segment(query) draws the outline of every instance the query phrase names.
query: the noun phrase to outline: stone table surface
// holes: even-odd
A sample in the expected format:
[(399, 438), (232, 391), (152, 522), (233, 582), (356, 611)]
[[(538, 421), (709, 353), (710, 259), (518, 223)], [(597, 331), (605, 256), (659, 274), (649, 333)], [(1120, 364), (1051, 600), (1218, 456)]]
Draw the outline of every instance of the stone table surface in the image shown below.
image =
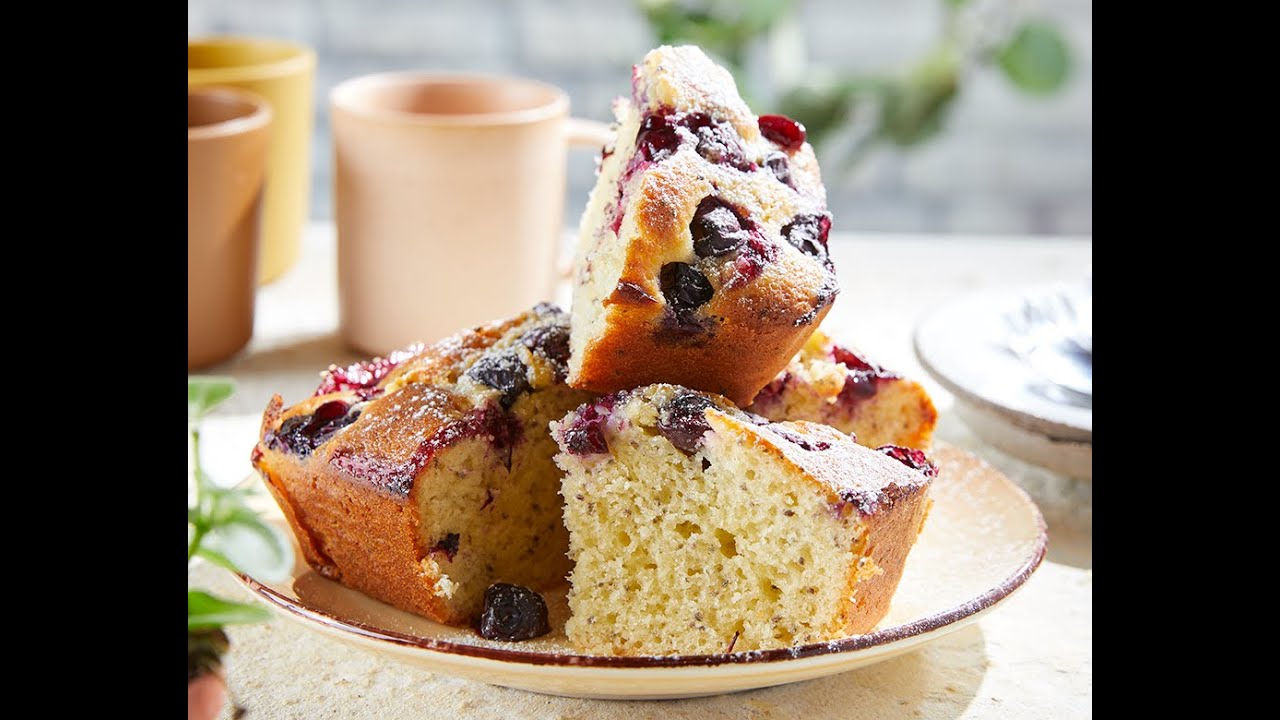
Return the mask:
[[(1022, 589), (978, 623), (924, 645), (921, 649), (862, 669), (812, 681), (709, 698), (626, 702), (551, 697), (458, 679), (403, 664), (329, 638), (288, 620), (229, 628), (232, 648), (226, 659), (229, 695), (254, 718), (616, 718), (1075, 718), (1092, 716), (1092, 483), (1063, 477), (1006, 455), (973, 434), (951, 411), (954, 398), (922, 370), (911, 349), (912, 329), (929, 311), (972, 290), (1082, 280), (1092, 267), (1092, 239), (834, 234), (830, 243), (843, 291), (823, 325), (825, 331), (859, 348), (885, 366), (920, 380), (933, 395), (940, 417), (936, 438), (970, 450), (1002, 471), (1027, 491), (1047, 518), (1050, 539), (1047, 560)], [(236, 395), (205, 423), (202, 448), (208, 471), (220, 482), (232, 483), (251, 473), (247, 458), (259, 414), (273, 392), (280, 392), (288, 405), (312, 393), (322, 368), (360, 359), (337, 335), (336, 251), (332, 223), (318, 222), (308, 228), (299, 262), (284, 278), (258, 291), (255, 337), (240, 355), (201, 373), (233, 375), (240, 385)], [(224, 570), (198, 561), (189, 568), (189, 585), (239, 599), (252, 597)]]

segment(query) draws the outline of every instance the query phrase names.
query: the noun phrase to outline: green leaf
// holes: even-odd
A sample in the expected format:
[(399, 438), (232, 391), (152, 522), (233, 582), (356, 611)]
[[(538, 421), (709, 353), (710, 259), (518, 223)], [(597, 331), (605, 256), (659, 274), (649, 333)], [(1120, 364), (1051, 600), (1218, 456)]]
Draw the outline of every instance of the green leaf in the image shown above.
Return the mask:
[(188, 414), (189, 426), (195, 423), (215, 407), (233, 394), (236, 386), (233, 378), (222, 376), (188, 376)]
[(212, 516), (218, 520), (202, 539), (198, 554), (215, 563), (234, 571), (242, 572), (260, 580), (277, 581), (286, 579), (294, 568), (294, 555), (292, 545), (281, 529), (263, 521), (256, 513), (240, 504), (229, 505), (224, 497)]
[(910, 71), (905, 78), (886, 89), (881, 110), (879, 134), (900, 147), (915, 145), (936, 135), (941, 130), (948, 110), (956, 98), (959, 82), (959, 61), (955, 53), (948, 48), (942, 48), (926, 58)]
[(1019, 88), (1032, 94), (1048, 94), (1060, 88), (1064, 83), (1070, 71), (1070, 55), (1065, 41), (1058, 29), (1047, 22), (1031, 21), (1018, 28), (1010, 41), (998, 55), (998, 63), (1010, 81)]
[(971, 0), (944, 0), (944, 4), (948, 5), (954, 8), (958, 8), (968, 4)]
[(188, 630), (211, 628), (229, 624), (240, 624), (261, 622), (271, 619), (271, 612), (259, 605), (231, 602), (200, 591), (188, 590)]

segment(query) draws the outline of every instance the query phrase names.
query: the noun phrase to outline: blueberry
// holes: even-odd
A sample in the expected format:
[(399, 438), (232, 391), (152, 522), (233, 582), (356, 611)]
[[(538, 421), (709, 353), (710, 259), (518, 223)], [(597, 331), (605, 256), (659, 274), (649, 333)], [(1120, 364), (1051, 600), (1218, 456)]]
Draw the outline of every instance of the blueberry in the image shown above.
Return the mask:
[(279, 451), (288, 452), (305, 458), (339, 430), (354, 422), (361, 415), (359, 410), (349, 412), (350, 407), (345, 401), (333, 400), (322, 404), (310, 415), (296, 415), (285, 420), (277, 430), (268, 432), (265, 439), (268, 447)]
[(486, 639), (510, 641), (528, 640), (549, 633), (548, 609), (541, 595), (527, 588), (505, 583), (495, 583), (485, 590), (482, 612), (479, 623), (479, 634)]
[(686, 263), (672, 262), (664, 265), (660, 272), (660, 287), (667, 303), (678, 315), (691, 312), (709, 301), (714, 291), (708, 279), (699, 271)]
[(530, 390), (530, 385), (527, 378), (527, 368), (521, 360), (513, 355), (501, 355), (482, 358), (467, 371), (467, 376), (480, 383), (499, 391), (501, 395), (500, 403), (504, 409), (508, 409), (521, 394)]
[(430, 548), (430, 552), (443, 552), (451, 563), (459, 549), (460, 543), (460, 535), (457, 533), (447, 533), (443, 538)]
[(555, 324), (538, 327), (525, 333), (521, 339), (522, 343), (533, 352), (555, 363), (562, 365), (568, 362), (570, 354), (570, 340), (569, 329), (566, 325)]
[(704, 396), (694, 393), (685, 393), (674, 398), (661, 409), (657, 426), (658, 430), (676, 447), (689, 454), (696, 452), (701, 446), (703, 437), (710, 427), (703, 412), (708, 408), (715, 407), (715, 403)]
[(690, 225), (695, 253), (700, 257), (707, 257), (725, 254), (738, 248), (750, 238), (747, 222), (737, 210), (716, 196), (708, 196), (699, 203)]
[(779, 181), (788, 186), (794, 188), (794, 186), (786, 154), (779, 152), (774, 152), (767, 156), (764, 162), (765, 165)]
[(823, 260), (828, 259), (828, 236), (831, 224), (830, 216), (826, 215), (806, 214), (797, 216), (789, 223), (782, 228), (782, 234), (787, 241), (798, 249), (807, 254)]
[(694, 112), (684, 117), (680, 124), (688, 128), (697, 138), (696, 152), (710, 163), (730, 165), (741, 170), (749, 170), (753, 168), (753, 164), (746, 160), (737, 132), (729, 123), (714, 119), (707, 114)]

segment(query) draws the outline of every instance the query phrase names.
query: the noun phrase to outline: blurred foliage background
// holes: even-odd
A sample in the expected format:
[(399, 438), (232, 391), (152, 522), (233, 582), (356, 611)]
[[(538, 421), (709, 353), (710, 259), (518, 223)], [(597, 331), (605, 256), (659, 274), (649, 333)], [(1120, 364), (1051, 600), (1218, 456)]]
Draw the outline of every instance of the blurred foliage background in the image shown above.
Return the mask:
[[(696, 42), (733, 70), (743, 92), (758, 112), (782, 112), (803, 120), (817, 149), (837, 230), (945, 233), (1086, 234), (1092, 233), (1092, 4), (1090, 0), (188, 0), (188, 35), (235, 34), (290, 38), (313, 46), (318, 54), (311, 214), (318, 219), (331, 217), (331, 147), (327, 93), (340, 81), (365, 73), (409, 69), (496, 73), (534, 77), (562, 86), (571, 96), (574, 115), (608, 121), (612, 97), (626, 92), (631, 65), (660, 42)], [(565, 225), (575, 224), (594, 180), (591, 151), (572, 150), (564, 209)]]
[[(1062, 34), (1052, 22), (1026, 13), (1026, 8), (1011, 3), (974, 0), (940, 0), (944, 18), (935, 44), (908, 65), (889, 72), (861, 72), (856, 69), (806, 64), (802, 43), (793, 39), (796, 0), (636, 0), (661, 43), (698, 45), (731, 69), (743, 95), (758, 113), (765, 107), (803, 121), (816, 148), (829, 151), (833, 138), (840, 138), (843, 162), (854, 165), (881, 142), (908, 149), (944, 131), (947, 112), (963, 88), (964, 77), (973, 72), (999, 72), (1016, 90), (1033, 95), (1046, 95), (1061, 89), (1070, 71), (1070, 53)], [(764, 50), (771, 63), (748, 73), (747, 61), (753, 50)]]

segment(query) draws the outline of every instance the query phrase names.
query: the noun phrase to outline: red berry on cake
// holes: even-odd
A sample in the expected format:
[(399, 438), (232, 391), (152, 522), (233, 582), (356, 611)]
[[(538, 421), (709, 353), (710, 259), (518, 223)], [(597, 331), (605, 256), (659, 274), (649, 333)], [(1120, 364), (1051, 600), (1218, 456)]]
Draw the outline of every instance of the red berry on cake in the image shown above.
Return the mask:
[(800, 124), (781, 116), (754, 116), (739, 95), (731, 75), (695, 47), (660, 47), (648, 53), (633, 74), (632, 98), (616, 100), (617, 136), (605, 158), (581, 223), (576, 263), (568, 384), (605, 393), (656, 382), (672, 382), (725, 395), (738, 403), (747, 404), (790, 360), (828, 311), (839, 289), (826, 245), (831, 224), (817, 163)]
[(929, 507), (927, 491), (935, 472), (921, 453), (870, 450), (833, 428), (809, 422), (775, 423), (735, 408), (726, 398), (662, 383), (613, 394), (584, 405), (551, 427), (561, 451), (555, 460), (565, 472), (562, 490), (573, 565), (567, 638), (581, 652), (610, 655), (708, 654), (769, 649), (830, 640), (871, 631), (884, 616)]
[(567, 315), (554, 306), (542, 305), (514, 318), (459, 333), (434, 344), (343, 369), (330, 368), (317, 395), (286, 409), (277, 394), (265, 413), (253, 460), (285, 515), (308, 561), (319, 573), (400, 608), (447, 623), (465, 625), (480, 619), (489, 590), (488, 625), (492, 635), (515, 639), (544, 631), (530, 593), (561, 583), (570, 568), (559, 490), (560, 473), (551, 460), (557, 449), (547, 425), (592, 396), (564, 385), (569, 328)]
[(869, 447), (896, 445), (911, 448), (929, 448), (937, 417), (936, 409), (928, 393), (919, 383), (882, 367), (855, 350), (836, 343), (820, 330), (815, 332), (783, 372), (758, 394), (748, 410), (774, 420), (804, 420), (826, 424), (853, 435), (858, 442)]

